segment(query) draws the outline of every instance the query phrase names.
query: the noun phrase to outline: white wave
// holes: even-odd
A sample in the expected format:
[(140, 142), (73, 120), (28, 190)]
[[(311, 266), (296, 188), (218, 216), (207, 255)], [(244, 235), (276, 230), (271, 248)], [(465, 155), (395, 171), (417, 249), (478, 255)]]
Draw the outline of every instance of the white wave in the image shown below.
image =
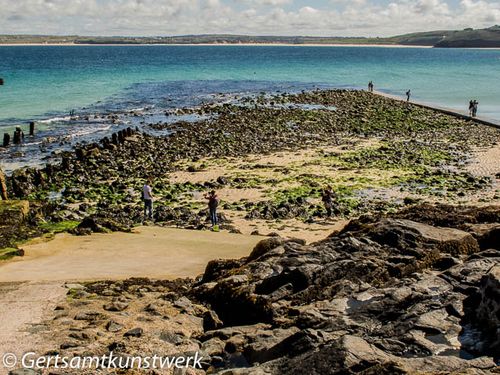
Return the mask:
[(40, 123), (48, 124), (56, 122), (66, 122), (79, 117), (64, 116), (66, 117), (56, 117), (44, 120), (37, 121)]
[(107, 125), (107, 126), (96, 128), (90, 128), (83, 130), (77, 131), (69, 135), (69, 136), (74, 137), (82, 136), (92, 134), (98, 132), (106, 131), (110, 129), (111, 127), (111, 125)]

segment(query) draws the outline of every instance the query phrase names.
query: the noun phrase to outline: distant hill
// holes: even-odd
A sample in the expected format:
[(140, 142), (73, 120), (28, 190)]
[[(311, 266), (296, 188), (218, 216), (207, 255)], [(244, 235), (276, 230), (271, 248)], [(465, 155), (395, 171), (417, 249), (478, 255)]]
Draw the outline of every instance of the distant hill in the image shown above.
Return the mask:
[(213, 34), (160, 37), (133, 37), (113, 36), (109, 37), (73, 36), (18, 35), (0, 35), (0, 44), (63, 44), (67, 43), (72, 44), (254, 44), (291, 44), (298, 45), (319, 44), (396, 45), (421, 46), (430, 46), (440, 48), (458, 47), (463, 48), (500, 48), (500, 26), (497, 25), (486, 29), (443, 30), (427, 32), (421, 32), (383, 38), (351, 37), (320, 37), (298, 36), (260, 36)]

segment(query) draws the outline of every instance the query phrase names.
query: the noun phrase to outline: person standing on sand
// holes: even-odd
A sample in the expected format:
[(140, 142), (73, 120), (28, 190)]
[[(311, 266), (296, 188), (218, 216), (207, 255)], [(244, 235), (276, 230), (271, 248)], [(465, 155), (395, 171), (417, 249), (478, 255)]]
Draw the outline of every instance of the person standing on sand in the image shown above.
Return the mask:
[(210, 216), (211, 225), (214, 230), (218, 223), (217, 211), (217, 208), (219, 204), (219, 200), (217, 195), (215, 191), (211, 190), (205, 197), (208, 201), (209, 212)]
[(474, 102), (475, 101), (471, 100), (469, 102), (469, 116), (471, 117), (473, 116)]
[(472, 113), (472, 117), (476, 117), (477, 116), (478, 104), (479, 104), (477, 100), (474, 100), (473, 103)]
[(373, 82), (371, 81), (369, 81), (368, 86), (368, 90), (369, 92), (373, 92), (374, 88)]
[(144, 219), (149, 218), (151, 221), (153, 218), (153, 201), (154, 197), (152, 191), (152, 180), (151, 177), (143, 187), (143, 191), (144, 211)]
[(332, 217), (332, 210), (334, 194), (332, 187), (329, 184), (322, 192), (322, 200), (328, 217)]
[(407, 98), (407, 102), (411, 101), (410, 100), (411, 92), (410, 88), (406, 93)]

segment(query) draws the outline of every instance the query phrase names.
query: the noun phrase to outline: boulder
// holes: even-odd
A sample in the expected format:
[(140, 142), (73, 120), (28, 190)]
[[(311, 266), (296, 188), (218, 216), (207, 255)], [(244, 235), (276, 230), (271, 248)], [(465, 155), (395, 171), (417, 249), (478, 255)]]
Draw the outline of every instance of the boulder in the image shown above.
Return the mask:
[(477, 240), (481, 249), (481, 250), (494, 249), (500, 250), (500, 224), (496, 223), (490, 223), (486, 224), (472, 224), (466, 227)]
[(30, 205), (28, 201), (22, 200), (8, 200), (4, 201), (0, 201), (0, 226), (18, 226), (24, 224), (28, 218), (30, 209)]
[(251, 253), (247, 259), (248, 262), (252, 261), (262, 256), (268, 252), (274, 249), (283, 244), (284, 240), (280, 237), (272, 237), (259, 241), (255, 246)]
[(215, 312), (211, 310), (207, 310), (203, 315), (203, 327), (204, 331), (208, 331), (218, 329), (222, 327), (223, 323), (219, 318)]
[(6, 200), (8, 199), (8, 195), (6, 181), (5, 175), (1, 167), (0, 168), (0, 200)]
[(133, 337), (138, 338), (142, 336), (143, 334), (143, 329), (141, 328), (135, 328), (128, 331), (124, 334), (124, 337)]
[(481, 280), (480, 285), (480, 300), (479, 305), (477, 308), (477, 323), (485, 335), (488, 342), (487, 346), (489, 353), (495, 354), (497, 360), (500, 359), (500, 264), (496, 264)]
[(434, 245), (434, 248), (440, 252), (448, 253), (454, 256), (463, 255), (468, 255), (479, 251), (479, 245), (472, 235), (464, 231), (453, 228), (436, 227), (429, 225), (405, 219), (385, 219), (380, 222), (372, 225), (370, 236), (380, 243), (402, 247), (411, 246), (415, 240), (428, 245)]

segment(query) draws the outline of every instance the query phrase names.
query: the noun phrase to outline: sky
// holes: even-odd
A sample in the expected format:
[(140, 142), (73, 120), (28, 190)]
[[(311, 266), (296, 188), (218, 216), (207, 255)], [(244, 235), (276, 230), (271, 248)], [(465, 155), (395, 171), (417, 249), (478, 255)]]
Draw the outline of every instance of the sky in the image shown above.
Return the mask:
[(500, 24), (500, 0), (0, 0), (0, 34), (89, 35), (158, 36), (223, 33), (257, 35), (357, 36), (390, 36), (411, 32), (447, 29), (480, 28)]

